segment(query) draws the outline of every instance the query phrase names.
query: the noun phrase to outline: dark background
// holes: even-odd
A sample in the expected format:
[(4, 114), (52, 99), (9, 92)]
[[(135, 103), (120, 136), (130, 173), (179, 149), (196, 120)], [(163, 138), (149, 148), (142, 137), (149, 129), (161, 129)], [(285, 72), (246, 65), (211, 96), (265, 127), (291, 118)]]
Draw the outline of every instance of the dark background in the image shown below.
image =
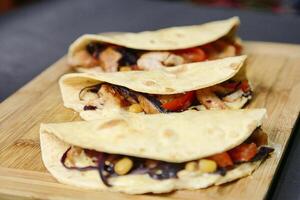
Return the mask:
[[(300, 44), (300, 17), (293, 12), (278, 13), (243, 9), (212, 7), (201, 5), (196, 5), (189, 2), (175, 1), (143, 0), (54, 0), (37, 2), (32, 5), (18, 8), (0, 15), (0, 102), (17, 90), (66, 53), (71, 42), (84, 33), (96, 33), (110, 31), (138, 31), (156, 29), (169, 26), (198, 24), (204, 22), (232, 17), (239, 16), (242, 22), (239, 33), (244, 40), (251, 40), (296, 43)], [(287, 150), (288, 155), (284, 158), (278, 174), (268, 196), (269, 199), (300, 199), (300, 133), (298, 127)]]

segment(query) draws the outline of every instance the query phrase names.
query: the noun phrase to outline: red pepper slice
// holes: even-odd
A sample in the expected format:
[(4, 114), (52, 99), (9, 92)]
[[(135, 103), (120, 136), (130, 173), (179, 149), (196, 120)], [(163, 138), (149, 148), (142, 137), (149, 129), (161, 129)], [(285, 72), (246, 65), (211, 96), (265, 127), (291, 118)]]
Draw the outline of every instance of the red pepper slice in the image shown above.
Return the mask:
[(176, 111), (180, 110), (185, 109), (190, 106), (193, 101), (195, 97), (195, 92), (193, 91), (189, 92), (188, 92), (177, 98), (176, 98), (173, 100), (166, 103), (162, 104), (162, 107), (168, 110), (172, 111)]
[(214, 155), (209, 157), (208, 159), (214, 160), (217, 163), (218, 167), (224, 168), (225, 167), (229, 167), (233, 165), (233, 164), (232, 160), (227, 152), (225, 152), (223, 153), (216, 154)]
[(257, 147), (255, 143), (248, 144), (244, 143), (236, 147), (228, 152), (230, 156), (234, 162), (244, 162), (249, 161), (256, 155), (257, 151)]
[(251, 89), (250, 88), (249, 84), (247, 80), (243, 80), (241, 83), (240, 88), (244, 91), (242, 92), (247, 92)]
[(191, 48), (187, 49), (179, 50), (174, 51), (174, 53), (181, 56), (186, 60), (189, 62), (199, 62), (203, 61), (207, 59), (206, 53), (200, 48), (198, 47), (194, 47), (196, 48)]
[(249, 84), (247, 80), (243, 80), (242, 82), (238, 82), (226, 83), (222, 83), (222, 86), (231, 90), (242, 89), (243, 92), (247, 92), (251, 89), (250, 88)]

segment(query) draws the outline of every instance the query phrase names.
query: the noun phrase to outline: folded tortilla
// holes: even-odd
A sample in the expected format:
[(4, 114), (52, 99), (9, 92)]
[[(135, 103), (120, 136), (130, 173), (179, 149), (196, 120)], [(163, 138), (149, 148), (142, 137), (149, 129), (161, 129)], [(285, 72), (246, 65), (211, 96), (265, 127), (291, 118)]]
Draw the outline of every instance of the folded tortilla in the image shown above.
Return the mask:
[(90, 70), (81, 66), (77, 66), (74, 56), (78, 52), (85, 49), (87, 45), (93, 42), (109, 44), (115, 45), (136, 50), (147, 51), (161, 51), (185, 49), (204, 45), (215, 41), (228, 35), (229, 38), (235, 38), (232, 40), (238, 40), (235, 35), (236, 30), (240, 23), (239, 17), (233, 17), (229, 19), (211, 22), (199, 25), (188, 26), (174, 27), (153, 31), (146, 31), (138, 33), (121, 32), (117, 33), (90, 34), (86, 34), (80, 37), (70, 45), (68, 53), (68, 61), (71, 66), (75, 67), (75, 69), (82, 72), (91, 71), (99, 71), (94, 69)]
[(224, 36), (230, 32), (234, 27), (238, 26), (240, 22), (238, 17), (234, 17), (226, 20), (222, 20), (199, 25), (189, 26), (173, 27), (159, 30), (155, 31), (148, 31), (137, 33), (131, 33), (101, 34), (97, 35), (87, 34), (82, 36), (75, 41), (70, 47), (68, 55), (70, 59), (74, 53), (92, 41), (95, 41), (113, 44), (130, 48), (134, 49), (145, 50), (172, 50), (189, 48), (202, 45), (216, 40)]
[(194, 189), (205, 188), (212, 185), (219, 185), (251, 174), (259, 165), (261, 161), (249, 162), (240, 164), (233, 169), (228, 171), (225, 176), (215, 173), (206, 173), (192, 172), (185, 170), (180, 171), (177, 178), (158, 180), (152, 178), (146, 174), (131, 174), (109, 178), (109, 182), (113, 187), (106, 187), (99, 177), (97, 170), (93, 170), (81, 171), (72, 169), (68, 169), (63, 166), (60, 159), (70, 146), (73, 145), (92, 150), (103, 152), (137, 157), (142, 158), (178, 163), (199, 159), (229, 150), (244, 142), (253, 132), (258, 127), (260, 126), (267, 110), (263, 109), (246, 109), (242, 110), (210, 111), (186, 111), (181, 113), (145, 115), (140, 115), (131, 113), (115, 114), (108, 116), (102, 116), (100, 120), (74, 122), (55, 124), (42, 124), (40, 130), (40, 135), (42, 155), (43, 162), (50, 173), (60, 182), (84, 188), (117, 191), (133, 194), (151, 193), (160, 193), (169, 192), (178, 189)]
[[(238, 73), (242, 66), (247, 56), (239, 56), (212, 61), (194, 63), (182, 65), (170, 68), (166, 68), (161, 70), (145, 71), (116, 72), (112, 73), (81, 73), (69, 74), (62, 76), (59, 82), (61, 92), (65, 107), (73, 109), (81, 114), (81, 117), (87, 120), (97, 119), (98, 112), (99, 113), (105, 112), (106, 109), (94, 111), (85, 111), (83, 109), (87, 102), (79, 99), (79, 94), (82, 88), (101, 83), (103, 82), (125, 87), (134, 91), (150, 94), (177, 94), (209, 87), (225, 81), (233, 77), (237, 79), (243, 79), (244, 75), (242, 70)], [(110, 105), (106, 107), (109, 113), (119, 109)]]

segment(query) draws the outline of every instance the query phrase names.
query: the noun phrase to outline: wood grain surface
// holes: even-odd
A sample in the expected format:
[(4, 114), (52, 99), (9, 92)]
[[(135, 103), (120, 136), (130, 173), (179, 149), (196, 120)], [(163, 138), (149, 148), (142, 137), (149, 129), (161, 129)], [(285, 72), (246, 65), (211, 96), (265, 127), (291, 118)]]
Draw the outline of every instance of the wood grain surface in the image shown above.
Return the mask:
[(0, 199), (97, 199), (125, 199), (129, 200), (150, 199), (220, 199), (224, 200), (231, 199), (264, 199), (281, 158), (300, 110), (300, 46), (295, 45), (257, 42), (246, 42), (245, 51), (249, 56), (247, 63), (248, 76), (254, 87), (254, 98), (249, 106), (258, 108), (263, 107), (267, 108), (268, 117), (264, 122), (263, 128), (269, 135), (270, 141), (276, 145), (276, 153), (268, 159), (250, 176), (231, 183), (206, 189), (190, 191), (181, 191), (160, 195), (129, 195), (118, 193), (112, 193), (104, 191), (84, 190), (58, 183), (47, 171), (43, 165), (41, 158), (39, 140), (39, 126), (41, 122), (62, 122), (80, 120), (77, 114), (71, 110), (63, 107), (57, 82), (60, 76), (70, 71), (65, 58), (61, 59), (6, 100), (0, 104)]

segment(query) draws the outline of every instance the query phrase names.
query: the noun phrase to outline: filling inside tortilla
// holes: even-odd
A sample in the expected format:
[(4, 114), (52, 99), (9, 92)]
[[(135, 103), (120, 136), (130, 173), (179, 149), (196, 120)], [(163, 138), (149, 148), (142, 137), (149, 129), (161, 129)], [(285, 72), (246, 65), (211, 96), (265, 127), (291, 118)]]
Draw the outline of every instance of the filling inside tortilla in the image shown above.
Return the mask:
[(235, 56), (241, 54), (242, 47), (237, 40), (227, 36), (212, 42), (201, 46), (185, 49), (165, 51), (154, 51), (136, 50), (106, 43), (94, 42), (89, 43), (85, 48), (75, 53), (73, 59), (73, 64), (85, 68), (90, 68), (97, 67), (100, 71), (109, 72), (139, 70), (151, 70), (163, 67), (170, 67), (183, 64), (218, 59)]
[(267, 135), (258, 127), (249, 138), (243, 143), (234, 148), (227, 151), (197, 160), (190, 161), (182, 163), (174, 163), (136, 157), (99, 152), (94, 150), (80, 148), (76, 146), (72, 146), (65, 152), (61, 158), (61, 162), (66, 169), (83, 171), (90, 170), (98, 170), (103, 183), (108, 186), (112, 186), (108, 181), (110, 177), (115, 177), (133, 174), (147, 174), (152, 178), (158, 180), (177, 178), (178, 173), (185, 172), (183, 171), (206, 173), (217, 173), (223, 176), (230, 170), (232, 170), (240, 165), (240, 164), (248, 162), (254, 162), (265, 159), (274, 149), (267, 146)]
[(173, 112), (179, 112), (190, 109), (200, 110), (213, 109), (239, 109), (245, 106), (252, 96), (252, 91), (247, 81), (237, 81), (229, 80), (214, 86), (206, 88), (179, 94), (163, 95), (153, 95), (137, 92), (124, 87), (107, 83), (103, 83), (86, 87), (81, 90), (79, 94), (79, 99), (85, 102), (84, 110), (92, 110), (103, 109), (103, 106), (107, 103), (113, 104), (128, 111), (137, 113), (142, 112), (149, 114)]

